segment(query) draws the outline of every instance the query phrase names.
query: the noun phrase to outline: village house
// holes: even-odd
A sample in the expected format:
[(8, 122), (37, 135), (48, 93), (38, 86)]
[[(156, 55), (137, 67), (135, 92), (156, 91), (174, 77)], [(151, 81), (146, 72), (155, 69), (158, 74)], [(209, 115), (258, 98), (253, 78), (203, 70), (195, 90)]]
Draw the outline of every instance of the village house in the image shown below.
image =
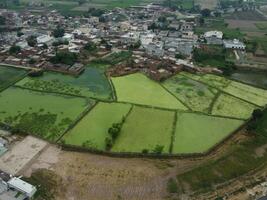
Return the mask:
[(245, 50), (246, 47), (244, 43), (237, 39), (232, 39), (234, 40), (223, 40), (223, 44), (226, 49), (234, 49), (241, 50)]
[(217, 44), (219, 45), (223, 43), (223, 33), (220, 31), (209, 31), (204, 33), (204, 37), (207, 42), (207, 44)]

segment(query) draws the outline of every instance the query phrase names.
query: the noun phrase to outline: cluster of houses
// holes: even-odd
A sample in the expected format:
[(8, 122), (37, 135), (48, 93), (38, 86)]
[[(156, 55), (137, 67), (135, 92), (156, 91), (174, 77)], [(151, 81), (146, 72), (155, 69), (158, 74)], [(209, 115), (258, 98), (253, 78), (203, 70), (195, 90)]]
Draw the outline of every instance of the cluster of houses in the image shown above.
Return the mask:
[[(145, 56), (160, 59), (166, 58), (171, 59), (175, 59), (177, 54), (190, 59), (193, 51), (204, 39), (207, 44), (217, 44), (224, 45), (225, 48), (244, 50), (245, 46), (242, 42), (236, 39), (232, 40), (224, 40), (222, 31), (210, 31), (201, 36), (194, 34), (194, 28), (199, 25), (199, 14), (182, 13), (178, 11), (172, 11), (168, 8), (162, 7), (158, 5), (150, 4), (145, 6), (134, 6), (130, 8), (124, 9), (117, 8), (111, 11), (107, 11), (99, 16), (86, 16), (64, 17), (56, 11), (42, 10), (32, 12), (28, 10), (18, 13), (6, 10), (0, 10), (0, 15), (8, 19), (6, 24), (9, 28), (5, 34), (0, 34), (0, 63), (14, 64), (26, 66), (30, 65), (34, 67), (67, 72), (78, 74), (83, 70), (83, 64), (89, 61), (79, 60), (71, 66), (64, 64), (51, 64), (50, 59), (56, 55), (58, 51), (66, 51), (77, 54), (81, 53), (88, 42), (92, 42), (96, 44), (101, 53), (109, 52), (113, 49), (127, 50), (132, 49), (143, 52)], [(10, 53), (10, 47), (15, 45), (20, 47), (21, 51), (15, 55)], [(64, 34), (59, 37), (55, 37), (53, 33), (56, 28), (64, 29)], [(35, 45), (29, 45), (28, 37), (34, 37), (36, 41)]]

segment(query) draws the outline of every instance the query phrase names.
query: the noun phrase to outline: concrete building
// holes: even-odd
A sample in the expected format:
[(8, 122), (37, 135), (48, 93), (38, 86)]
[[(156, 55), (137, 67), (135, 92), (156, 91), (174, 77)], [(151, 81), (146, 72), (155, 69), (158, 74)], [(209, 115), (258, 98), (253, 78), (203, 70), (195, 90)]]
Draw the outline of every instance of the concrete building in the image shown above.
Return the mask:
[(129, 32), (121, 36), (122, 42), (125, 44), (133, 44), (139, 41), (140, 37), (140, 33), (138, 32)]
[(223, 44), (225, 48), (230, 49), (246, 50), (244, 49), (246, 48), (245, 44), (237, 39), (233, 39), (235, 40), (223, 40)]
[(204, 36), (205, 40), (206, 38), (207, 44), (222, 44), (223, 42), (223, 33), (220, 31), (207, 31), (209, 32), (205, 32)]
[(12, 188), (26, 195), (27, 197), (32, 198), (36, 191), (37, 191), (36, 187), (24, 181), (19, 178), (15, 177), (11, 178), (7, 183), (9, 188)]

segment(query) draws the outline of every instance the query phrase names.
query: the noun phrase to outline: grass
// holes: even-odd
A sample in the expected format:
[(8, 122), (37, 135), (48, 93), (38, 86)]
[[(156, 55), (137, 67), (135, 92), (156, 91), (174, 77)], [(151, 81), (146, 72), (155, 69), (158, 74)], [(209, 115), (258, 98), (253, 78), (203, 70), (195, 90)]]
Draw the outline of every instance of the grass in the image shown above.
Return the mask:
[(115, 87), (116, 92), (118, 101), (124, 102), (128, 102), (136, 104), (151, 106), (172, 109), (177, 109), (186, 110), (187, 108), (179, 101), (173, 96), (165, 90), (162, 86), (146, 77), (146, 76), (140, 73), (135, 73), (137, 74), (133, 74), (125, 76), (112, 78), (112, 81)]
[(257, 137), (250, 137), (250, 139), (238, 144), (233, 145), (231, 149), (223, 156), (216, 160), (213, 160), (205, 163), (196, 168), (185, 173), (177, 176), (180, 184), (179, 186), (185, 189), (185, 187), (191, 190), (201, 192), (209, 191), (212, 189), (216, 189), (216, 184), (222, 183), (229, 180), (245, 174), (252, 170), (257, 168), (263, 164), (267, 162), (267, 156), (266, 152), (260, 156), (256, 154), (256, 149), (266, 144), (267, 140), (267, 112), (265, 109), (263, 117), (257, 122), (257, 127), (255, 131)]
[(103, 71), (97, 68), (88, 67), (78, 78), (73, 76), (50, 72), (45, 72), (43, 76), (39, 77), (27, 77), (17, 83), (16, 85), (25, 88), (37, 90), (42, 91), (60, 93), (90, 97), (108, 100), (112, 98), (112, 90), (110, 86), (109, 82), (105, 75)]
[(225, 116), (229, 117), (233, 117), (243, 119), (248, 119), (251, 115), (254, 109), (258, 108), (257, 107), (251, 104), (241, 100), (229, 95), (225, 94), (221, 94), (216, 101), (212, 110), (212, 114), (215, 115)]
[(135, 106), (128, 117), (123, 125), (121, 132), (114, 145), (111, 151), (118, 152), (141, 152), (146, 149), (150, 152), (154, 150), (157, 145), (164, 146), (163, 151), (164, 153), (168, 153), (171, 140), (172, 127), (174, 118), (174, 112), (155, 109), (144, 108)]
[(173, 145), (173, 153), (204, 153), (216, 144), (226, 137), (245, 122), (241, 120), (230, 119), (210, 116), (200, 114), (190, 113), (178, 113), (176, 128), (175, 135), (175, 139)]
[(98, 103), (95, 108), (88, 113), (75, 127), (66, 134), (63, 138), (64, 143), (74, 145), (97, 149), (101, 150), (105, 150), (105, 139), (108, 135), (108, 129), (115, 123), (121, 122), (122, 118), (127, 114), (131, 107), (131, 106), (127, 104), (111, 103)]
[(267, 22), (259, 22), (255, 23), (256, 27), (261, 30), (267, 30)]
[(205, 23), (203, 26), (195, 28), (195, 33), (199, 35), (204, 33), (208, 31), (216, 30), (224, 32), (223, 33), (225, 38), (237, 38), (242, 39), (244, 35), (245, 34), (241, 33), (239, 29), (234, 29), (228, 28), (228, 24), (224, 22), (224, 19), (222, 18), (214, 18), (210, 19), (206, 19), (205, 22)]
[(86, 101), (85, 99), (59, 95), (55, 95), (31, 91), (30, 90), (11, 87), (0, 94), (0, 105), (1, 109), (0, 114), (0, 122), (6, 123), (10, 125), (15, 129), (21, 130), (38, 136), (52, 141), (56, 141), (60, 136), (76, 119), (88, 106), (93, 106), (91, 105), (95, 102), (90, 100)]
[(104, 57), (96, 59), (91, 62), (92, 65), (97, 65), (102, 64), (100, 65), (108, 66), (115, 65), (121, 62), (125, 61), (130, 58), (131, 58), (132, 54), (132, 52), (130, 51), (122, 51), (118, 52), (115, 52)]
[(219, 90), (217, 90), (206, 85), (188, 78), (180, 74), (166, 80), (163, 84), (165, 88), (166, 88), (185, 104), (189, 107), (194, 111), (199, 111), (207, 113), (209, 112), (209, 108), (214, 98), (218, 91)]
[(20, 78), (22, 78), (26, 73), (26, 71), (24, 70), (11, 67), (1, 66), (0, 64), (0, 91), (16, 81)]

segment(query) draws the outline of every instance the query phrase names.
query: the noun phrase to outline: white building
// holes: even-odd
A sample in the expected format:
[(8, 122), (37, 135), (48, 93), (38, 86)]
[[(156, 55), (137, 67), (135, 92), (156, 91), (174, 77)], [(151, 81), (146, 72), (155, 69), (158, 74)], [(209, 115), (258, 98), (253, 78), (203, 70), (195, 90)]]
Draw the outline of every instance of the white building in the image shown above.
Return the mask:
[(19, 178), (15, 177), (11, 178), (7, 183), (9, 188), (12, 188), (24, 194), (28, 197), (30, 198), (33, 197), (33, 196), (37, 190), (36, 187), (24, 181)]
[(224, 40), (223, 43), (225, 48), (230, 49), (234, 49), (245, 50), (246, 47), (245, 44), (237, 39), (233, 39), (235, 40)]
[(129, 44), (133, 44), (139, 41), (140, 37), (140, 33), (138, 32), (131, 32), (127, 33), (121, 36), (121, 38), (123, 42), (123, 43), (127, 44), (131, 43)]
[(52, 44), (52, 43), (54, 40), (54, 38), (48, 35), (41, 35), (36, 38), (37, 39), (37, 43), (40, 44), (48, 44), (46, 45)]
[(222, 38), (223, 40), (223, 33), (220, 31), (207, 31), (209, 32), (205, 32), (204, 36), (205, 40), (206, 38), (207, 44), (221, 44), (223, 43)]

